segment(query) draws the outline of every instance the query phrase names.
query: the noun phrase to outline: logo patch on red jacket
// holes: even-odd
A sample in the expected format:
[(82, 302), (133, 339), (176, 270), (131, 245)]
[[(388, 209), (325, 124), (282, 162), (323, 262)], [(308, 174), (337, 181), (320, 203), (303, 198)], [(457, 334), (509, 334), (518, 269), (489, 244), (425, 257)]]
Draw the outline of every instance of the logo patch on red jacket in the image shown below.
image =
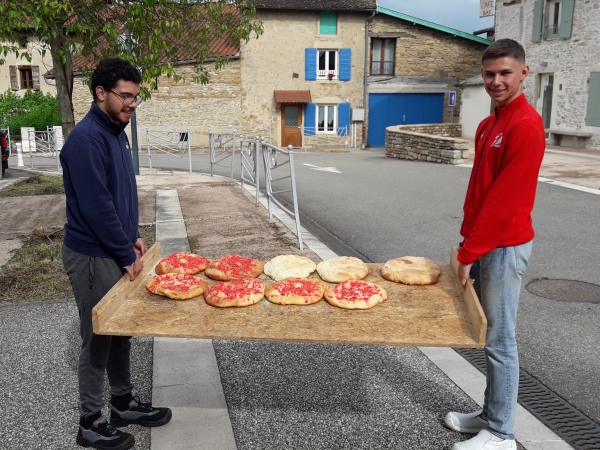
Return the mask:
[(502, 141), (503, 137), (503, 133), (500, 133), (495, 137), (494, 141), (491, 145), (491, 147), (493, 147), (500, 148)]

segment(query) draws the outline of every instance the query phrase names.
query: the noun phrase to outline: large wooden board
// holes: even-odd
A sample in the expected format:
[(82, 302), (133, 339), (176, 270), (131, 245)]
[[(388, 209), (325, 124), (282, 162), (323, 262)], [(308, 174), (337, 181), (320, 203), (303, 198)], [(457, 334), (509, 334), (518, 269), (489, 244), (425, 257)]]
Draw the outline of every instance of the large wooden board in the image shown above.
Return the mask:
[[(94, 332), (98, 334), (165, 337), (329, 343), (478, 348), (484, 345), (486, 321), (472, 286), (461, 288), (456, 277), (456, 265), (443, 265), (438, 284), (427, 286), (409, 286), (384, 280), (379, 274), (382, 264), (368, 264), (370, 272), (365, 280), (380, 284), (388, 293), (388, 300), (370, 310), (362, 311), (341, 309), (330, 305), (324, 300), (309, 306), (283, 306), (270, 303), (266, 299), (253, 306), (241, 308), (215, 308), (206, 304), (202, 296), (188, 301), (176, 301), (150, 294), (144, 286), (154, 276), (154, 271), (132, 282), (125, 277), (111, 290), (93, 310)], [(155, 244), (145, 257), (145, 269), (150, 270), (160, 258), (160, 249)], [(455, 250), (450, 257), (455, 260)], [(217, 283), (206, 278), (212, 284)]]

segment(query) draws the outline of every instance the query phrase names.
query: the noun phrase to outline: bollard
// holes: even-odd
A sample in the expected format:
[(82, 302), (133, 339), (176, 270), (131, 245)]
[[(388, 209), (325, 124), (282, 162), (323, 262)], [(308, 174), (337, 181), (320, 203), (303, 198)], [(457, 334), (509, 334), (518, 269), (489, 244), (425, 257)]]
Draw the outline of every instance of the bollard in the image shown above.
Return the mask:
[(24, 167), (23, 157), (22, 152), (22, 144), (18, 142), (16, 143), (17, 151), (17, 167)]

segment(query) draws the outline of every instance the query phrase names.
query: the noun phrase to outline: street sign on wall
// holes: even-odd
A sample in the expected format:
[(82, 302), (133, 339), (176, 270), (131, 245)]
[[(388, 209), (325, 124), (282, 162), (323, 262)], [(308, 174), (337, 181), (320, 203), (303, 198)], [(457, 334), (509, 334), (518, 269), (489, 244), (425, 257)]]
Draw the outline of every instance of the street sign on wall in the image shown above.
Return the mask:
[(491, 16), (494, 16), (495, 12), (495, 0), (480, 0), (480, 18)]
[(456, 104), (456, 91), (451, 91), (449, 92), (448, 101), (448, 106), (454, 107)]

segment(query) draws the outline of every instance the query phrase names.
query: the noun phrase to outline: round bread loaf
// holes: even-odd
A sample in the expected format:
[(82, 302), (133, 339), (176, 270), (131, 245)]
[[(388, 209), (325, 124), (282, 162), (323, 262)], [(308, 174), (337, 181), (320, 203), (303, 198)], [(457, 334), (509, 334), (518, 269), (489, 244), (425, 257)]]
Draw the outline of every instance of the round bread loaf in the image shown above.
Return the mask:
[(381, 273), (382, 277), (388, 280), (409, 285), (425, 285), (437, 283), (441, 272), (439, 266), (431, 260), (423, 257), (406, 256), (404, 257), (390, 260), (386, 262), (382, 268)]
[(281, 255), (272, 259), (264, 265), (264, 273), (274, 280), (279, 281), (288, 278), (307, 278), (316, 268), (316, 264), (308, 258), (295, 255)]
[(365, 263), (359, 259), (354, 257), (343, 256), (324, 261), (318, 264), (316, 269), (319, 275), (323, 280), (328, 282), (337, 283), (349, 280), (360, 280), (368, 276), (369, 270)]

